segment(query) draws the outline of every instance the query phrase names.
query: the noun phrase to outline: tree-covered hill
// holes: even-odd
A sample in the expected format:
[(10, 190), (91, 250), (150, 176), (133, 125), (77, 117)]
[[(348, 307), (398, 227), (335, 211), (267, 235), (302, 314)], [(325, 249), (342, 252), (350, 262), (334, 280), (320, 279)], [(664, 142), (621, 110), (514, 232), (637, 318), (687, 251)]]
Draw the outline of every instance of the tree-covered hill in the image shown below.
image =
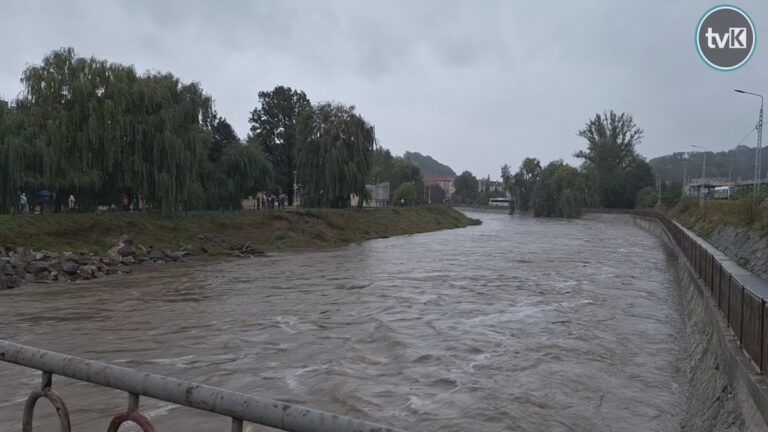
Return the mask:
[(419, 167), (422, 175), (426, 178), (435, 177), (446, 177), (454, 179), (457, 175), (450, 167), (439, 162), (427, 154), (426, 156), (418, 152), (405, 152), (404, 158)]
[[(706, 152), (706, 177), (737, 180), (753, 180), (754, 174), (755, 148), (741, 145), (728, 151), (712, 152)], [(672, 154), (654, 158), (649, 161), (655, 175), (663, 179), (673, 181), (683, 181), (684, 172), (688, 179), (701, 177), (704, 152), (677, 152)], [(763, 178), (768, 172), (768, 152), (762, 152)]]

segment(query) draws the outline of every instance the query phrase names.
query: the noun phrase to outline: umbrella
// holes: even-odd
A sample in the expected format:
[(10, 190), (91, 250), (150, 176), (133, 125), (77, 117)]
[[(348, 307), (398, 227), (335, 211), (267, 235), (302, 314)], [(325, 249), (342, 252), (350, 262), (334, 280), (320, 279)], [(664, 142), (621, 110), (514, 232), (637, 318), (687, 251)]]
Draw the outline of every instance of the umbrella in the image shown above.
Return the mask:
[(38, 192), (38, 195), (45, 197), (47, 197), (51, 195), (51, 192), (47, 190), (42, 190)]

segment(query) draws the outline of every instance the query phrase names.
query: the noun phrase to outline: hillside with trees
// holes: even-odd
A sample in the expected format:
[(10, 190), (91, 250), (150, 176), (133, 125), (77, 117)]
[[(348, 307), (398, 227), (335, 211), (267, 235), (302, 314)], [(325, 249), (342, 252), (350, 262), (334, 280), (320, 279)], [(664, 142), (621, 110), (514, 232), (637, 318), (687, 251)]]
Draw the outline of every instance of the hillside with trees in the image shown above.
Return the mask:
[(446, 177), (452, 179), (456, 178), (457, 174), (448, 166), (441, 163), (428, 155), (423, 155), (417, 152), (410, 152), (406, 151), (403, 158), (408, 161), (419, 167), (421, 174), (425, 177)]
[[(740, 179), (750, 181), (754, 178), (755, 148), (741, 145), (727, 151), (711, 152), (701, 152), (697, 151), (685, 152), (676, 152), (672, 154), (654, 158), (648, 161), (654, 174), (666, 181), (677, 181), (682, 182), (684, 173), (688, 179), (701, 177), (704, 153), (706, 153), (706, 178), (730, 179), (736, 181)], [(762, 152), (762, 167), (768, 166), (768, 152)]]

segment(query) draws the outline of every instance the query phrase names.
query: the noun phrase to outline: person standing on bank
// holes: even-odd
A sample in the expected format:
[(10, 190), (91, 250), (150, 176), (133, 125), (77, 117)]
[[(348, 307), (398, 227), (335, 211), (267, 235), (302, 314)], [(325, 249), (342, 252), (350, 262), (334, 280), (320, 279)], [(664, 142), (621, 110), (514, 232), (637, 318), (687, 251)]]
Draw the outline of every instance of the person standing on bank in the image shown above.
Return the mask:
[(23, 191), (20, 195), (19, 200), (19, 208), (21, 215), (24, 215), (28, 204), (28, 201), (26, 196), (24, 192)]
[(122, 207), (124, 212), (129, 212), (130, 210), (130, 201), (127, 195), (128, 194), (123, 194), (122, 203)]
[(75, 209), (75, 201), (76, 203), (75, 197), (71, 194), (70, 193), (68, 200), (68, 210), (69, 212), (73, 212)]

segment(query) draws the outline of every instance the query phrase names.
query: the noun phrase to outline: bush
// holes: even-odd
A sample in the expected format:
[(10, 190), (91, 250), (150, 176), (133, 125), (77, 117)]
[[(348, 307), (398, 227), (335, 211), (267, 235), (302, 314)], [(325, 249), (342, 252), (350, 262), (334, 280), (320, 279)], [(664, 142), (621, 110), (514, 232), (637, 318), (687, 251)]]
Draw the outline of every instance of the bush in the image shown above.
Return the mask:
[(638, 191), (636, 199), (636, 208), (650, 208), (655, 206), (657, 202), (657, 192), (653, 186), (646, 186)]
[(662, 204), (668, 207), (672, 207), (676, 205), (680, 202), (682, 194), (682, 183), (676, 182), (666, 186), (662, 193), (661, 200)]
[(570, 189), (563, 190), (560, 200), (560, 213), (562, 217), (567, 218), (577, 218), (581, 216), (582, 207), (579, 201), (578, 195)]
[(739, 221), (740, 222), (746, 225), (752, 225), (760, 219), (761, 211), (760, 200), (750, 197), (737, 200), (736, 215)]
[(418, 195), (416, 189), (414, 185), (410, 183), (403, 183), (394, 191), (393, 196), (393, 205), (399, 206), (401, 199), (404, 200), (404, 205), (409, 206), (415, 205), (418, 200)]
[(698, 198), (690, 197), (685, 197), (680, 201), (679, 205), (679, 209), (680, 213), (686, 213), (698, 205)]
[(533, 190), (531, 203), (535, 217), (577, 217), (581, 215), (582, 200), (578, 191), (583, 190), (582, 177), (577, 169), (567, 165), (561, 161), (553, 161), (542, 170), (540, 177)]

